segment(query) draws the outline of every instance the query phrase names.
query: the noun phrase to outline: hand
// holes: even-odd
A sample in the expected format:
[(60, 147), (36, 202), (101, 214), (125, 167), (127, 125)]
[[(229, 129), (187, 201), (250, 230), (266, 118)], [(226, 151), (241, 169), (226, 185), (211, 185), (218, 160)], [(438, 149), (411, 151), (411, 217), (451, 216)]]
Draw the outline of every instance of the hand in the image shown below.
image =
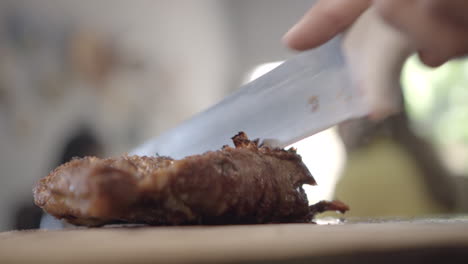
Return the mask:
[(422, 61), (429, 66), (438, 66), (453, 58), (468, 55), (468, 0), (462, 0), (343, 0), (319, 0), (293, 28), (283, 37), (285, 42), (291, 49), (302, 50), (314, 48), (324, 43), (345, 30), (366, 10), (373, 4), (381, 16), (389, 24), (406, 34), (415, 47)]

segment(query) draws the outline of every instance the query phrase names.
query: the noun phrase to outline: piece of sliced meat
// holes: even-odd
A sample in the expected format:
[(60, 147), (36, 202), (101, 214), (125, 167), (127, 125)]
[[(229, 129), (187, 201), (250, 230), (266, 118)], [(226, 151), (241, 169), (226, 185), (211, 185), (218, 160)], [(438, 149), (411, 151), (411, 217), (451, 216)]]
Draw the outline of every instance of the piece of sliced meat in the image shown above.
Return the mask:
[(219, 150), (175, 160), (167, 157), (123, 156), (116, 158), (102, 159), (94, 157), (75, 159), (57, 168), (37, 183), (34, 189), (35, 203), (49, 213), (77, 225), (97, 226), (115, 223), (141, 223), (153, 225), (226, 224), (284, 223), (289, 222), (310, 222), (315, 214), (327, 210), (347, 211), (347, 207), (341, 203), (322, 202), (310, 208), (302, 184), (317, 184), (294, 149), (287, 150), (275, 149), (258, 145), (258, 140), (251, 142), (243, 132), (233, 137), (235, 148), (226, 146)]

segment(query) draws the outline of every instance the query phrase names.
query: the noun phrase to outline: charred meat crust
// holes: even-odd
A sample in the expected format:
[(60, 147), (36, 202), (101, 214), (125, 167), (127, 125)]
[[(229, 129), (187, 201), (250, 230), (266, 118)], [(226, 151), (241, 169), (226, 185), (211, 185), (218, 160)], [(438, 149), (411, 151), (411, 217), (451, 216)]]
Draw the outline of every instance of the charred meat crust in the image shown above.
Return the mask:
[(36, 204), (52, 215), (77, 225), (97, 226), (114, 223), (143, 223), (153, 225), (222, 224), (245, 224), (299, 222), (310, 222), (314, 214), (326, 210), (346, 210), (345, 206), (333, 206), (327, 202), (309, 207), (307, 198), (302, 188), (303, 184), (317, 184), (294, 149), (287, 150), (275, 149), (258, 145), (258, 140), (251, 141), (241, 132), (232, 138), (235, 147), (224, 146), (221, 150), (208, 152), (176, 160), (166, 157), (124, 156), (106, 159), (91, 157), (73, 160), (60, 166), (38, 182), (33, 190)]

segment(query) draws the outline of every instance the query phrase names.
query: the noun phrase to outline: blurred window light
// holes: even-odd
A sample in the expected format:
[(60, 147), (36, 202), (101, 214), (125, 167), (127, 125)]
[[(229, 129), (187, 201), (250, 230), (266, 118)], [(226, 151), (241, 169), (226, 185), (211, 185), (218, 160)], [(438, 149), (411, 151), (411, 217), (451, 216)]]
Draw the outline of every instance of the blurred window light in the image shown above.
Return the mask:
[[(302, 157), (303, 161), (317, 182), (318, 186), (312, 186), (304, 185), (310, 204), (326, 199), (332, 199), (336, 183), (340, 177), (346, 161), (346, 154), (344, 146), (335, 128), (330, 128), (293, 144), (287, 148), (292, 147), (296, 148), (298, 152)], [(281, 64), (282, 60), (278, 62), (272, 62), (259, 65), (252, 70), (247, 76), (246, 82), (252, 81), (272, 70)]]
[(438, 149), (440, 156), (446, 163), (448, 167), (458, 174), (468, 174), (468, 126), (468, 59), (462, 59), (451, 61), (437, 68), (430, 68), (422, 64), (417, 56), (412, 56), (406, 63), (402, 72), (402, 84), (406, 107), (409, 116), (417, 132), (433, 141)]
[(308, 196), (310, 203), (315, 203), (321, 200), (328, 199), (332, 199), (337, 181), (342, 173), (346, 160), (346, 154), (344, 146), (339, 136), (334, 128), (330, 128), (293, 144), (292, 147), (296, 148), (298, 152), (302, 157), (303, 161), (317, 182), (318, 186), (311, 186), (305, 185), (304, 188)]
[(261, 64), (255, 67), (254, 68), (248, 75), (247, 73), (247, 77), (245, 81), (245, 82), (249, 82), (254, 80), (269, 72), (283, 63), (283, 61), (275, 61), (277, 62), (272, 62)]

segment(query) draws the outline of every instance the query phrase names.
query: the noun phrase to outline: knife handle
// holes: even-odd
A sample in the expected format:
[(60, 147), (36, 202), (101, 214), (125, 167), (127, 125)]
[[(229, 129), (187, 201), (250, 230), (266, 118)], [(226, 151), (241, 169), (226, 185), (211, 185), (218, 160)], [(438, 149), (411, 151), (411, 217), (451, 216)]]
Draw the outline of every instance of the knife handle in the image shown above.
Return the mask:
[(385, 23), (377, 13), (374, 7), (370, 7), (343, 36), (342, 47), (351, 77), (364, 96), (364, 100), (367, 104), (370, 110), (370, 119), (382, 119), (389, 115), (401, 111), (402, 102), (400, 78), (402, 68), (406, 59), (413, 53), (414, 48), (408, 39), (401, 33)]

